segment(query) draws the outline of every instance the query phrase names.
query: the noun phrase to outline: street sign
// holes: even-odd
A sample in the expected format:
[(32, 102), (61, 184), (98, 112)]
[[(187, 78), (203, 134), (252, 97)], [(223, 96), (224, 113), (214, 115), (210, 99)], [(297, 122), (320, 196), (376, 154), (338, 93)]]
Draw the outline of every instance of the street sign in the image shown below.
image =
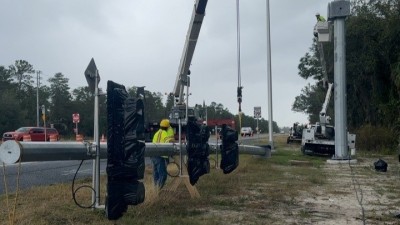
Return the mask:
[(75, 113), (73, 114), (72, 115), (73, 123), (79, 123), (80, 121), (80, 117), (79, 113)]
[[(92, 58), (87, 68), (84, 73), (90, 90), (93, 94), (95, 92), (95, 88), (98, 84), (100, 81), (100, 77), (98, 73), (97, 67), (93, 58)], [(97, 84), (96, 82), (97, 80)]]
[(257, 106), (259, 107), (254, 107), (254, 118), (259, 119), (261, 118), (261, 107)]

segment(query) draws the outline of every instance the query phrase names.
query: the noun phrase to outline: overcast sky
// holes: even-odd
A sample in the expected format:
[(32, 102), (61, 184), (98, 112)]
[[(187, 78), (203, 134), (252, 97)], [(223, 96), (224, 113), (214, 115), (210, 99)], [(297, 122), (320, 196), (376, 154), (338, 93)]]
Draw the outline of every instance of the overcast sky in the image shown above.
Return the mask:
[[(128, 87), (145, 85), (147, 90), (160, 93), (172, 92), (194, 4), (194, 0), (66, 0), (62, 1), (46, 0), (0, 0), (2, 11), (0, 15), (0, 65), (7, 66), (19, 59), (26, 60), (33, 65), (34, 69), (42, 71), (44, 83), (57, 72), (61, 72), (68, 78), (71, 89), (87, 85), (83, 74), (91, 58), (95, 59), (101, 78), (99, 86), (105, 90), (108, 79)], [(279, 127), (290, 126), (295, 122), (307, 123), (307, 115), (290, 111), (294, 100), (304, 86), (315, 81), (300, 79), (297, 67), (300, 59), (311, 48), (316, 11), (326, 16), (328, 0), (270, 0), (271, 23), (273, 120), (277, 122)], [(237, 73), (236, 0), (208, 0), (205, 17), (192, 62), (191, 70), (190, 105), (202, 104), (203, 100), (209, 105), (212, 101), (223, 104), (231, 113), (237, 114), (238, 108), (236, 93), (238, 82)], [(241, 83), (244, 87), (242, 109), (246, 115), (252, 116), (254, 107), (261, 106), (263, 118), (268, 119), (267, 92), (266, 0), (240, 0), (241, 50)]]

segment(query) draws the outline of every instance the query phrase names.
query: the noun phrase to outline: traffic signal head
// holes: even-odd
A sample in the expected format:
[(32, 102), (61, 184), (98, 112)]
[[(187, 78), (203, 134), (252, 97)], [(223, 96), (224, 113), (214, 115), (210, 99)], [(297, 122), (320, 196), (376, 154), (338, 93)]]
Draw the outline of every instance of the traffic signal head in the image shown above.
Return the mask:
[(188, 155), (188, 170), (190, 183), (193, 185), (198, 181), (199, 177), (210, 172), (210, 164), (208, 159), (209, 153), (209, 148), (208, 141), (210, 134), (208, 127), (203, 125), (198, 124), (195, 118), (190, 118), (189, 116), (189, 120), (187, 126), (187, 143), (186, 148)]
[(142, 98), (131, 98), (123, 86), (108, 80), (107, 93), (107, 119), (108, 123), (107, 164), (107, 173), (108, 181), (107, 185), (106, 214), (108, 219), (113, 220), (120, 218), (127, 209), (127, 205), (136, 205), (143, 202), (145, 195), (144, 184), (140, 181), (144, 176), (144, 153), (145, 149), (144, 138), (144, 106)]
[(238, 139), (238, 132), (229, 127), (225, 124), (223, 124), (221, 132), (222, 136), (221, 157), (222, 157), (221, 162), (221, 169), (222, 167), (224, 173), (227, 174), (231, 172), (236, 169), (239, 163), (239, 150), (238, 145), (236, 142)]

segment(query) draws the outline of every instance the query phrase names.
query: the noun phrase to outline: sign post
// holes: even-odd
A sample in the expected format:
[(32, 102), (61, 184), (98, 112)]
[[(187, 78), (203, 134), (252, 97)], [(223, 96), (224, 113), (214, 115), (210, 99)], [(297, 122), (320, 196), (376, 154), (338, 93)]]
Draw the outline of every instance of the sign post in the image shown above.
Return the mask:
[(47, 139), (47, 135), (46, 122), (46, 114), (45, 105), (42, 105), (42, 117), (44, 124), (44, 125), (45, 141), (44, 139), (45, 143)]
[(257, 137), (259, 137), (259, 125), (258, 121), (260, 117), (261, 119), (261, 107), (259, 106), (255, 107), (254, 108), (254, 118), (256, 119), (257, 123), (256, 131), (257, 133)]
[(92, 180), (94, 192), (92, 194), (92, 199), (94, 203), (93, 206), (95, 208), (103, 208), (104, 206), (100, 206), (100, 150), (99, 127), (99, 105), (98, 101), (99, 97), (99, 90), (98, 85), (100, 81), (100, 78), (97, 67), (93, 58), (92, 58), (87, 68), (84, 73), (86, 79), (90, 90), (94, 95), (94, 136), (95, 158), (93, 161), (93, 175)]
[(76, 135), (78, 135), (78, 124), (80, 121), (80, 117), (79, 113), (76, 113), (72, 114), (73, 123), (77, 124), (76, 125), (75, 130)]

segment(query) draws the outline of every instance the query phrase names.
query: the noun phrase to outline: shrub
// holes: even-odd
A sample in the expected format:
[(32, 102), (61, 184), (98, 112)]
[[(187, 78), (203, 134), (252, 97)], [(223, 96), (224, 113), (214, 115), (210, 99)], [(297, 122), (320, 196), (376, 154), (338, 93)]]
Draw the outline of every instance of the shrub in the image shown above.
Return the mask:
[(379, 126), (375, 126), (368, 124), (359, 128), (356, 133), (356, 148), (361, 150), (381, 152), (382, 151), (388, 152), (388, 151), (392, 152), (396, 151), (396, 149), (398, 142), (398, 137), (392, 129), (385, 127)]

